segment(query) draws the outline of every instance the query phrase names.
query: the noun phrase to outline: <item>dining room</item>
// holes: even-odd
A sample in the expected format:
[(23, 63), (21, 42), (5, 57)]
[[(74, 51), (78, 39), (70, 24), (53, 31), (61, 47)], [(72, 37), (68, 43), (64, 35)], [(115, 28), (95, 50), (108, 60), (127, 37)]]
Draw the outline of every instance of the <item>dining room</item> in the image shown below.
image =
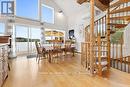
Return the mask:
[(129, 35), (130, 29), (130, 0), (0, 0), (0, 87), (130, 87), (130, 44)]

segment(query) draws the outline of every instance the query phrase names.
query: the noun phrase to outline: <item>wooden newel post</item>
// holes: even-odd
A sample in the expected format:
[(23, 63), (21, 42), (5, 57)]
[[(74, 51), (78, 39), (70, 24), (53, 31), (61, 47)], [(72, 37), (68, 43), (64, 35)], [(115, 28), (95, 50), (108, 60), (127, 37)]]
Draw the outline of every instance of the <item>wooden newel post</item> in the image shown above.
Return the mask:
[(107, 43), (108, 47), (107, 45), (108, 57), (107, 59), (108, 63), (108, 70), (110, 67), (110, 63), (111, 51), (110, 53), (111, 49), (110, 36), (110, 24), (109, 26), (110, 20), (110, 13), (109, 15), (110, 11), (109, 7), (108, 5), (107, 14)]
[(93, 76), (94, 73), (94, 55), (93, 51), (94, 37), (94, 0), (90, 0), (90, 8), (91, 12), (90, 19), (90, 71)]

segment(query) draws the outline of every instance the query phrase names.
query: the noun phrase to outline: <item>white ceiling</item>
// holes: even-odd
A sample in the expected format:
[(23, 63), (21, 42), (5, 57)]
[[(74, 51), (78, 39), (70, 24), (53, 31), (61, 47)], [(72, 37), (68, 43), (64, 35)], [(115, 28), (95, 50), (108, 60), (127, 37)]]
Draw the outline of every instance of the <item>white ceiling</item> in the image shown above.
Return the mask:
[(77, 0), (52, 0), (62, 9), (60, 10), (64, 10), (63, 11), (67, 16), (71, 16), (76, 14), (79, 13), (79, 12), (84, 10), (89, 11), (89, 5), (90, 7), (89, 3), (83, 4), (81, 5), (77, 3)]

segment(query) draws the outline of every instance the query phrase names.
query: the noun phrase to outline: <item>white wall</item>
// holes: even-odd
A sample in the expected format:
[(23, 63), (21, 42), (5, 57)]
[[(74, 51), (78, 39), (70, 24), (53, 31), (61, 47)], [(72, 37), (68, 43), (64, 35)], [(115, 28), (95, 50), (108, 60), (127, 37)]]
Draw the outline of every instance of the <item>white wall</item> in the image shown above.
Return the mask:
[[(86, 26), (90, 24), (90, 11), (91, 10), (87, 9), (88, 10), (84, 9), (77, 14), (70, 16), (68, 20), (68, 28), (69, 26), (68, 30), (74, 29), (75, 31), (76, 45), (77, 51), (80, 52), (81, 52), (81, 42), (84, 42), (85, 37), (84, 32), (85, 34), (84, 30)], [(104, 16), (106, 14), (102, 12), (103, 13), (95, 17), (95, 21), (96, 20)]]
[(61, 10), (57, 4), (52, 0), (42, 0), (42, 3), (51, 7), (54, 8), (54, 13), (55, 11), (54, 16), (54, 24), (50, 24), (46, 23), (44, 25), (45, 28), (52, 29), (56, 29), (63, 30), (67, 31), (68, 29), (68, 23), (66, 15), (63, 13), (63, 15), (58, 15), (58, 12)]

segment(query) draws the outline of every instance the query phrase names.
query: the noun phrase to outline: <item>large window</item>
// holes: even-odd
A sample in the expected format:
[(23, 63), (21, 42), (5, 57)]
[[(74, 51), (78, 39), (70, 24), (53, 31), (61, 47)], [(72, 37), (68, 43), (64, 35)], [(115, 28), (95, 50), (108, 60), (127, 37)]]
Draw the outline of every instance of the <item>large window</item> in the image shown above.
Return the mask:
[(4, 34), (5, 32), (5, 24), (4, 23), (0, 23), (0, 34)]
[(47, 23), (51, 23), (54, 24), (54, 8), (48, 6), (43, 4), (42, 7), (42, 21)]
[(41, 29), (37, 28), (35, 28), (27, 26), (21, 26), (17, 25), (16, 28), (15, 32), (16, 38), (16, 51), (17, 55), (28, 55), (32, 54), (36, 52), (35, 41), (40, 41), (41, 39)]
[(33, 19), (36, 19), (37, 21), (38, 17), (38, 0), (16, 0), (16, 15), (22, 17)]

